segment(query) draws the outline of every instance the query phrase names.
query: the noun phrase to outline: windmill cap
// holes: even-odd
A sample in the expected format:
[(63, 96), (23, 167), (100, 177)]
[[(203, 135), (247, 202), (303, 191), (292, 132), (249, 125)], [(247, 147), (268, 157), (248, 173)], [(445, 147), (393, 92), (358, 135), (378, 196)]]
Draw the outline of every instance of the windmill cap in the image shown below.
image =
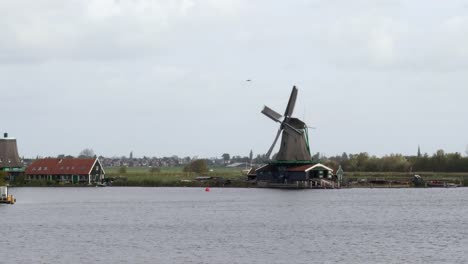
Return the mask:
[(5, 132), (3, 138), (0, 138), (1, 139), (16, 139), (14, 138), (9, 137), (7, 132)]

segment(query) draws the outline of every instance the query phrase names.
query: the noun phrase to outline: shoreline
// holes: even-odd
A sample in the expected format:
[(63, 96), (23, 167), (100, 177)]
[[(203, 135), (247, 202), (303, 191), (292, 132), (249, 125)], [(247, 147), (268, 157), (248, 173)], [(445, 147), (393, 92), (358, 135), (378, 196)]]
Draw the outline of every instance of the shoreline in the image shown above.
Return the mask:
[[(109, 187), (210, 187), (235, 188), (263, 188), (258, 186), (252, 181), (247, 181), (247, 176), (242, 174), (241, 170), (237, 168), (214, 168), (206, 173), (200, 174), (192, 172), (183, 172), (182, 168), (177, 167), (175, 168), (165, 168), (158, 172), (152, 172), (145, 168), (127, 168), (127, 173), (120, 173), (117, 168), (105, 168), (108, 172), (105, 179), (106, 183), (112, 182)], [(434, 182), (443, 183), (460, 187), (468, 186), (468, 173), (430, 172), (414, 172), (410, 174), (406, 172), (345, 172), (341, 187), (346, 188), (423, 188), (427, 182), (430, 184)], [(66, 182), (64, 183), (48, 180), (36, 180), (30, 181), (24, 178), (9, 183), (10, 187), (94, 187), (98, 184), (78, 183), (74, 184)], [(414, 175), (420, 175), (423, 181), (420, 186), (415, 186), (414, 181)], [(434, 186), (429, 188), (438, 188)], [(445, 187), (440, 185), (439, 188)]]
[(292, 190), (297, 189), (297, 190), (314, 189), (333, 190), (346, 189), (435, 189), (443, 189), (464, 188), (468, 187), (463, 185), (453, 186), (439, 186), (435, 187), (399, 185), (384, 185), (380, 186), (378, 185), (366, 186), (362, 185), (350, 186), (344, 186), (340, 188), (296, 188), (292, 187), (288, 188), (261, 187), (250, 183), (251, 184), (239, 185), (208, 185), (210, 184), (202, 185), (193, 185), (189, 186), (185, 185), (118, 185), (101, 186), (93, 185), (87, 185), (71, 184), (67, 185), (63, 184), (55, 185), (39, 185), (35, 184), (13, 185), (8, 185), (8, 187), (13, 188), (105, 188), (125, 188), (129, 187), (150, 188), (207, 188), (205, 187), (214, 188), (226, 188), (230, 189), (235, 188), (244, 188), (267, 189), (288, 189)]

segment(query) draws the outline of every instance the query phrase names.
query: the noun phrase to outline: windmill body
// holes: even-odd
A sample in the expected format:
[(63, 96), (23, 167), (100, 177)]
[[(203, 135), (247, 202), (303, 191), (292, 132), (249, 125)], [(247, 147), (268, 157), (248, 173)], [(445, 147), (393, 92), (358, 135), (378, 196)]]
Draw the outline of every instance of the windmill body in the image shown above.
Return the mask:
[(18, 154), (17, 143), (15, 138), (10, 138), (7, 133), (5, 133), (3, 138), (0, 138), (0, 169), (13, 168), (22, 167), (22, 164), (20, 158)]
[(270, 157), (280, 135), (282, 135), (280, 146), (280, 149), (274, 160), (281, 162), (312, 162), (309, 145), (307, 126), (304, 122), (297, 118), (292, 117), (297, 97), (298, 89), (294, 86), (292, 90), (284, 116), (265, 106), (262, 113), (274, 121), (280, 124), (277, 134), (273, 143), (267, 153), (267, 158), (271, 158)]
[(0, 138), (0, 171), (5, 171), (9, 177), (11, 179), (18, 175), (22, 174), (24, 172), (24, 168), (18, 153), (17, 143), (15, 138), (8, 137), (8, 133), (4, 133), (3, 138)]
[(282, 137), (279, 151), (275, 158), (279, 162), (283, 161), (286, 162), (295, 162), (299, 161), (304, 162), (309, 162), (312, 160), (309, 148), (309, 144), (307, 138), (307, 129), (305, 123), (300, 120), (296, 118), (290, 118), (288, 122), (293, 127), (298, 130), (302, 130), (304, 133), (298, 134), (289, 130), (283, 130)]
[[(281, 184), (281, 186), (305, 186), (303, 187), (318, 186), (318, 181), (321, 184), (328, 179), (332, 180), (334, 170), (319, 163), (313, 161), (310, 152), (307, 125), (301, 120), (292, 116), (296, 102), (298, 91), (294, 85), (284, 114), (282, 115), (270, 108), (265, 106), (262, 113), (280, 125), (273, 143), (266, 154), (266, 156), (269, 160), (268, 164), (256, 170), (257, 180), (257, 185), (265, 183), (270, 184), (266, 187), (272, 187), (271, 184)], [(271, 160), (270, 157), (281, 135), (281, 140), (278, 153)]]

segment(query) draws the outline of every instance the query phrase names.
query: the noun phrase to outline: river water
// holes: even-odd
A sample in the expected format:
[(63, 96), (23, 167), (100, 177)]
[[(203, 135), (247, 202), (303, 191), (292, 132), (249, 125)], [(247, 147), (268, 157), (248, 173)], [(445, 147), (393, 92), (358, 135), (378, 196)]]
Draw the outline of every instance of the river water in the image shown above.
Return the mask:
[(108, 187), (104, 188), (13, 188), (9, 190), (18, 198), (16, 205), (0, 205), (0, 263), (237, 263), (468, 263), (468, 188), (440, 189), (374, 189), (306, 190), (244, 189), (212, 188), (209, 193), (200, 188), (157, 188)]

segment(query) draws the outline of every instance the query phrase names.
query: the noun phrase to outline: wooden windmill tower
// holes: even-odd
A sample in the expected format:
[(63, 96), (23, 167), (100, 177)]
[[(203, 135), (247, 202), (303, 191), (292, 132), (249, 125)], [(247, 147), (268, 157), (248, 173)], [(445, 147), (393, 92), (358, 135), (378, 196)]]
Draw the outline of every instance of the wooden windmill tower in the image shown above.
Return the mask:
[(22, 163), (18, 154), (17, 143), (15, 138), (8, 137), (8, 133), (4, 133), (3, 138), (0, 138), (0, 171), (5, 171), (11, 176), (20, 173), (24, 171)]

